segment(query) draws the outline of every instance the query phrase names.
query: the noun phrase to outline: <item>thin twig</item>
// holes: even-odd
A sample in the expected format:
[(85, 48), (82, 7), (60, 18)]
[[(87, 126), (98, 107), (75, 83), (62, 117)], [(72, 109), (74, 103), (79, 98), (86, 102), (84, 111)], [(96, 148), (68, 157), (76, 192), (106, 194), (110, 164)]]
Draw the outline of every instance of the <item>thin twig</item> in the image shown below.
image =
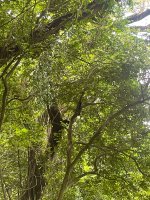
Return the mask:
[(30, 95), (25, 98), (23, 98), (15, 97), (7, 101), (7, 105), (11, 102), (15, 100), (23, 102), (26, 101), (30, 101), (33, 96), (34, 95)]

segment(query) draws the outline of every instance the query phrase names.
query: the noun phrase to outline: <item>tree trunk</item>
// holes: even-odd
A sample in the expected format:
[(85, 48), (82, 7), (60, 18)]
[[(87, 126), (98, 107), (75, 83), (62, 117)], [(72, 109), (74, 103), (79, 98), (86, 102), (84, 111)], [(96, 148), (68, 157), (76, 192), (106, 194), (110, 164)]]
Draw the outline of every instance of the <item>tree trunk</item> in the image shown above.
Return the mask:
[(36, 149), (34, 148), (29, 148), (28, 153), (28, 174), (27, 185), (23, 194), (21, 198), (21, 200), (40, 200), (42, 193), (46, 183), (45, 181), (44, 174), (45, 169), (44, 165), (46, 165), (41, 163), (43, 162), (37, 162), (36, 153)]
[(45, 170), (45, 166), (49, 158), (52, 161), (58, 144), (60, 140), (63, 128), (61, 114), (56, 103), (51, 106), (47, 106), (47, 110), (49, 118), (49, 124), (50, 122), (52, 128), (51, 129), (50, 134), (48, 138), (48, 141), (47, 148), (44, 155), (40, 155), (38, 160), (37, 152), (36, 151), (37, 147), (38, 146), (29, 148), (28, 153), (28, 174), (26, 186), (25, 191), (22, 196), (20, 200), (40, 200), (45, 186), (46, 185), (46, 181), (44, 176)]

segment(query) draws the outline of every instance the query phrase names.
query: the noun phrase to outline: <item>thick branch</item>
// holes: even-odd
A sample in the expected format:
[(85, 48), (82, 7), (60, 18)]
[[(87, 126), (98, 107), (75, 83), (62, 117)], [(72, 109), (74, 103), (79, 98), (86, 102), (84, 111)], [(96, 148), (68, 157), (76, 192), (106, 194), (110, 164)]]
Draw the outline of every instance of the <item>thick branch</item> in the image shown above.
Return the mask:
[(147, 9), (147, 10), (139, 14), (135, 14), (130, 16), (127, 18), (129, 21), (133, 23), (134, 22), (140, 21), (141, 20), (146, 17), (150, 15), (150, 9)]
[[(51, 22), (48, 22), (47, 24), (39, 26), (39, 27), (33, 30), (30, 36), (30, 45), (41, 42), (45, 41), (50, 35), (57, 34), (59, 31), (60, 30), (65, 28), (66, 24), (70, 23), (70, 25), (72, 24), (73, 20), (77, 19), (76, 20), (80, 21), (84, 19), (93, 15), (94, 15), (100, 11), (101, 11), (102, 15), (102, 17), (109, 7), (109, 2), (107, 3), (103, 1), (101, 3), (96, 0), (93, 0), (93, 2), (89, 3), (85, 9), (83, 9), (81, 15), (76, 19), (77, 14), (77, 11), (72, 13), (68, 13), (55, 19)], [(13, 41), (11, 43), (0, 47), (0, 66), (2, 66), (4, 64), (15, 55), (19, 55), (22, 51), (20, 46)]]
[[(51, 22), (46, 24), (45, 26), (40, 27), (33, 31), (32, 35), (31, 42), (34, 43), (40, 42), (46, 39), (49, 35), (56, 34), (60, 31), (58, 30), (64, 29), (66, 24), (71, 22), (75, 19), (76, 19), (77, 13), (75, 12), (73, 13), (68, 13), (64, 15), (59, 17)], [(93, 2), (89, 3), (85, 9), (83, 9), (81, 14), (77, 19), (79, 21), (80, 21), (93, 15), (100, 11), (104, 14), (106, 11), (108, 7), (108, 3), (104, 2), (100, 3), (96, 0), (93, 0)]]

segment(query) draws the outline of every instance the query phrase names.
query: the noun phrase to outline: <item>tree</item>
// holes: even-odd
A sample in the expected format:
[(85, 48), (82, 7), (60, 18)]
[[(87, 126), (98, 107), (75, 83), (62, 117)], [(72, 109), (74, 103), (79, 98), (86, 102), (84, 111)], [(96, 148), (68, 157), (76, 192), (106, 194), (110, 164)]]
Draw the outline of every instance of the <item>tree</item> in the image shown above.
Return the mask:
[[(2, 157), (1, 178), (2, 194), (5, 199), (19, 199), (23, 200), (32, 199), (96, 199), (110, 199), (115, 197), (119, 199), (148, 198), (148, 149), (149, 129), (147, 125), (148, 120), (149, 84), (149, 47), (145, 46), (142, 40), (136, 38), (125, 25), (119, 14), (118, 1), (69, 1), (57, 1), (40, 2), (28, 1), (1, 1), (1, 41), (0, 45), (1, 81), (1, 109), (0, 122), (2, 147), (1, 151)], [(84, 193), (87, 188), (88, 194)]]

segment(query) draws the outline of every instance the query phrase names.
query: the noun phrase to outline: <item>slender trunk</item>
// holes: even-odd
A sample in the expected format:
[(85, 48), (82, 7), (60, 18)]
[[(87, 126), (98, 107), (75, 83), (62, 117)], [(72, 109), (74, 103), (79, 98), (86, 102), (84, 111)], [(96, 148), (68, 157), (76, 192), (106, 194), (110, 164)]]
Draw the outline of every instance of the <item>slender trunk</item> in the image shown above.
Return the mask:
[(44, 163), (42, 166), (42, 162), (38, 163), (36, 159), (36, 149), (34, 148), (29, 148), (28, 155), (28, 179), (26, 189), (24, 193), (21, 198), (21, 200), (40, 200), (43, 190), (45, 186), (44, 170)]
[(61, 188), (59, 192), (57, 200), (62, 200), (65, 192), (67, 188), (68, 184), (71, 171), (71, 168), (69, 168), (66, 172), (65, 177), (64, 175), (63, 184), (62, 182)]
[(0, 170), (0, 176), (1, 184), (3, 195), (3, 199), (6, 200), (7, 200), (7, 198), (6, 191), (3, 179), (2, 170), (1, 168)]

